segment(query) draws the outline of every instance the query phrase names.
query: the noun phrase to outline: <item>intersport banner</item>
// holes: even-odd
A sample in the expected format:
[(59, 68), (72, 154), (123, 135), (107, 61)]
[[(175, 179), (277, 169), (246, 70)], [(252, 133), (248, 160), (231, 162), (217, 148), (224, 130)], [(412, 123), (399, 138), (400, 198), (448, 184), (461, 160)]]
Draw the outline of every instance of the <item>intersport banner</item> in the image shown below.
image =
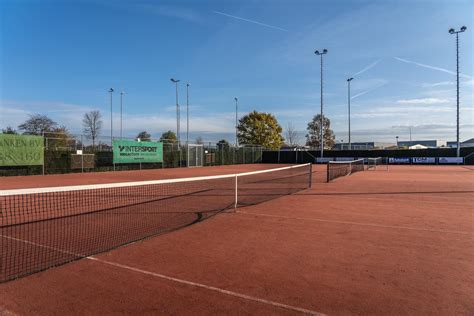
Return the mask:
[(113, 140), (113, 162), (118, 164), (123, 163), (158, 163), (163, 162), (163, 144), (160, 142), (143, 141), (117, 140)]

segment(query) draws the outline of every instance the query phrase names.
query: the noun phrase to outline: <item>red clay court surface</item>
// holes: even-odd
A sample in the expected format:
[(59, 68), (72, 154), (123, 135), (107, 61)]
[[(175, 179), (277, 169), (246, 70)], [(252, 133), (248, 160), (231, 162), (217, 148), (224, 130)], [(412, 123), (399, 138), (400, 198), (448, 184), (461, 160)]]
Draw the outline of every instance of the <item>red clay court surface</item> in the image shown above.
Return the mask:
[[(0, 315), (91, 314), (269, 314), (295, 315), (307, 313), (336, 315), (359, 314), (400, 314), (474, 315), (474, 169), (461, 166), (391, 166), (389, 171), (366, 171), (325, 183), (325, 166), (314, 166), (312, 189), (257, 205), (238, 209), (235, 213), (224, 213), (192, 226), (68, 264), (0, 285)], [(103, 183), (222, 174), (277, 167), (273, 165), (243, 165), (186, 169), (172, 169), (109, 173), (2, 178), (0, 189)]]

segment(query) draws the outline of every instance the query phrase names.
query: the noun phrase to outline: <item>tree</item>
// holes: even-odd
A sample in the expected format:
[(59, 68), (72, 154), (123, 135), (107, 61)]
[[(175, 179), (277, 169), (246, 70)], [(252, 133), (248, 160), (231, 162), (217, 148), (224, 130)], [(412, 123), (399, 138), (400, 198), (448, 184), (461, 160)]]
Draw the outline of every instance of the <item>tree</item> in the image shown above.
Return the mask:
[[(307, 129), (308, 133), (306, 136), (307, 139), (306, 144), (307, 145), (314, 148), (320, 148), (321, 144), (321, 115), (319, 114), (314, 116), (312, 121), (308, 123)], [(331, 149), (335, 144), (335, 136), (333, 132), (330, 127), (330, 121), (327, 117), (323, 116), (323, 121), (324, 133), (323, 137), (324, 141), (324, 148)]]
[(286, 136), (286, 141), (289, 146), (298, 146), (299, 139), (299, 135), (292, 123), (288, 123), (285, 136)]
[(4, 129), (2, 129), (2, 133), (5, 134), (18, 134), (16, 130), (14, 130), (11, 126), (8, 126)]
[(87, 138), (92, 140), (93, 149), (95, 146), (95, 142), (99, 135), (102, 127), (102, 123), (100, 111), (96, 110), (95, 110), (88, 113), (85, 113), (82, 121), (83, 125), (83, 131), (86, 137)]
[(203, 144), (204, 142), (202, 137), (200, 136), (198, 136), (195, 141), (197, 145), (198, 144)]
[(56, 127), (51, 129), (45, 136), (46, 141), (46, 145), (49, 150), (66, 150), (77, 149), (77, 141), (74, 137), (65, 126)]
[(161, 137), (160, 138), (160, 142), (176, 143), (177, 141), (177, 139), (176, 135), (173, 131), (169, 130), (169, 131), (163, 133)]
[(37, 114), (32, 114), (34, 115), (29, 115), (29, 119), (24, 122), (18, 126), (19, 130), (23, 131), (24, 134), (35, 135), (43, 135), (43, 133), (52, 131), (57, 125), (57, 123), (45, 115)]
[(260, 145), (269, 149), (279, 149), (284, 140), (281, 135), (282, 129), (275, 117), (271, 113), (257, 112), (255, 110), (241, 118), (237, 127), (238, 133), (238, 140), (240, 144), (256, 145)]
[(141, 141), (151, 141), (151, 137), (150, 133), (147, 132), (147, 131), (143, 131), (139, 133), (136, 138), (140, 140)]
[(230, 145), (228, 141), (224, 139), (221, 140), (217, 142), (217, 147), (221, 149), (225, 149), (225, 150), (229, 149)]

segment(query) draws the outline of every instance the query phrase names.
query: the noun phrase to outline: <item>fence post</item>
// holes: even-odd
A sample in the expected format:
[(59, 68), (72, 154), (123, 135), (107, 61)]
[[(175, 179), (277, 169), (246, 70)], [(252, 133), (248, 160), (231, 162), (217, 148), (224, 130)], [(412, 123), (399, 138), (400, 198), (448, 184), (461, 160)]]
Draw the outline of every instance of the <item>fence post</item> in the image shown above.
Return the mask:
[(238, 176), (236, 173), (235, 178), (235, 195), (234, 208), (234, 212), (237, 208), (238, 202)]

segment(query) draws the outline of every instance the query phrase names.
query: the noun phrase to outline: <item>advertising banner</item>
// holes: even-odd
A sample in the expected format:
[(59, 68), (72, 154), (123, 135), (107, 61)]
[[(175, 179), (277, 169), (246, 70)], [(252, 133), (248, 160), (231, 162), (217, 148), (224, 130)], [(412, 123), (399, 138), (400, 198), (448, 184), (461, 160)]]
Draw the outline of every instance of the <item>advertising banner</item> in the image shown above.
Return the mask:
[(439, 157), (438, 159), (438, 163), (441, 164), (463, 164), (464, 162), (464, 158), (462, 157)]
[(355, 160), (354, 157), (336, 157), (336, 161), (351, 161)]
[(163, 162), (163, 144), (160, 142), (139, 141), (121, 140), (113, 140), (113, 162), (118, 164), (123, 163), (156, 163)]
[(40, 136), (22, 135), (6, 134), (0, 134), (0, 166), (21, 166), (44, 165), (44, 138)]
[(436, 162), (436, 158), (434, 157), (413, 157), (412, 160), (413, 163), (416, 164), (435, 164)]
[(316, 158), (316, 162), (319, 163), (326, 163), (330, 161), (334, 161), (334, 158), (328, 158), (324, 157), (322, 158)]
[(389, 158), (389, 163), (392, 164), (410, 164), (410, 158), (399, 158), (391, 157), (393, 158)]

